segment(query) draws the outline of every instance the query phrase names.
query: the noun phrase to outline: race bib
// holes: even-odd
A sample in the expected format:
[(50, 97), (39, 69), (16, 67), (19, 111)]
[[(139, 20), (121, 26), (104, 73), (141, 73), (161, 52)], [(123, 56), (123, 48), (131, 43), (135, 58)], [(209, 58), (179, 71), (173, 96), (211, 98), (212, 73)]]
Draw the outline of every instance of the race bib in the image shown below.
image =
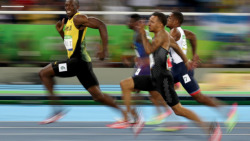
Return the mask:
[(59, 72), (63, 72), (67, 71), (67, 64), (65, 63), (61, 63), (63, 64), (59, 64)]
[(138, 75), (140, 73), (141, 69), (142, 68), (138, 68), (136, 72), (135, 71), (135, 75)]
[(188, 74), (187, 74), (183, 75), (184, 84), (185, 83), (187, 83), (191, 81), (191, 80)]
[(67, 50), (72, 51), (73, 49), (73, 45), (71, 44), (73, 44), (72, 40), (72, 36), (68, 35), (65, 35), (64, 38), (64, 43)]
[(154, 66), (155, 62), (153, 56), (153, 54), (151, 54), (149, 55), (150, 63), (150, 68), (152, 68)]

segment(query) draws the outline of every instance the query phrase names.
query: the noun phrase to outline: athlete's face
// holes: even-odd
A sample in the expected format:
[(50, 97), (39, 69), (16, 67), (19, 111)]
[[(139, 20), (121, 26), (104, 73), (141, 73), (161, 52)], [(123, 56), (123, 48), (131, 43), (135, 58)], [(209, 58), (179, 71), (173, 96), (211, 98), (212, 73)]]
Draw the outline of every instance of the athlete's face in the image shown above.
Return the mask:
[(157, 28), (161, 25), (162, 25), (160, 21), (157, 16), (151, 16), (149, 20), (148, 27), (149, 25), (149, 31), (152, 32), (156, 31)]
[(170, 28), (174, 27), (177, 22), (178, 22), (174, 16), (173, 14), (170, 14), (168, 18), (167, 19), (167, 25), (166, 26)]
[(134, 18), (130, 18), (129, 23), (128, 21), (128, 25), (127, 23), (129, 29), (135, 29), (137, 21), (136, 23), (136, 20)]
[(76, 0), (66, 0), (65, 3), (65, 7), (66, 13), (68, 17), (73, 17), (75, 14), (75, 12), (76, 14), (79, 8), (79, 5), (74, 1)]

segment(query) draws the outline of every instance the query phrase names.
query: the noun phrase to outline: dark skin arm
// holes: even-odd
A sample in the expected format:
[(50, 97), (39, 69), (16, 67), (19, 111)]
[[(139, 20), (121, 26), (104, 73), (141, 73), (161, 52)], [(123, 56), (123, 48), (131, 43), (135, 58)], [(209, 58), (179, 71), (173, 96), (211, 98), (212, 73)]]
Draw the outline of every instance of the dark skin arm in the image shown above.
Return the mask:
[(56, 24), (56, 28), (58, 32), (62, 38), (63, 40), (64, 38), (64, 33), (63, 29), (64, 27), (64, 23), (65, 19), (63, 17), (62, 22), (60, 19)]
[(192, 49), (193, 56), (196, 55), (197, 44), (197, 40), (196, 35), (192, 32), (188, 30), (184, 30), (184, 32), (187, 40), (188, 39), (189, 40), (191, 45)]
[(100, 60), (104, 60), (107, 50), (108, 40), (108, 35), (106, 26), (103, 22), (96, 18), (92, 17), (88, 17), (84, 15), (76, 15), (75, 17), (74, 15), (73, 21), (75, 25), (79, 30), (83, 30), (86, 27), (94, 28), (95, 29), (99, 29), (99, 32), (101, 37), (102, 43), (102, 47), (99, 53), (98, 52), (99, 58)]

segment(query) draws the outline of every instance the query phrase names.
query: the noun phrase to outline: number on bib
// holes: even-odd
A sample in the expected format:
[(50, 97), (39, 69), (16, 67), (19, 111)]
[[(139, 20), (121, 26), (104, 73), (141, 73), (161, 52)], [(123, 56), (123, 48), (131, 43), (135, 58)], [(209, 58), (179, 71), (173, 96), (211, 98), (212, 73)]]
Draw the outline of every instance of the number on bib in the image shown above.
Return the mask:
[(150, 63), (150, 68), (152, 68), (154, 66), (155, 62), (153, 56), (153, 54), (151, 54), (149, 55)]
[(64, 43), (67, 50), (72, 51), (73, 49), (73, 45), (71, 44), (73, 44), (72, 40), (72, 36), (66, 35), (64, 37)]
[(187, 83), (191, 81), (191, 80), (188, 74), (187, 74), (183, 75), (184, 84), (185, 83)]
[(58, 69), (59, 67), (59, 72), (63, 72), (67, 71), (67, 64), (65, 63), (61, 63), (63, 64), (59, 64)]

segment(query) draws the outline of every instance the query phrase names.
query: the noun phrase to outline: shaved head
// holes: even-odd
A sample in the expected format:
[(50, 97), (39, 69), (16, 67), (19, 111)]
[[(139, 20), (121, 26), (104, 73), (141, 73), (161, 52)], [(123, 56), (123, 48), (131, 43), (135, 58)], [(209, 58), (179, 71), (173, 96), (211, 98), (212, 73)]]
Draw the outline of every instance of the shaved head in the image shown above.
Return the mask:
[(79, 5), (79, 0), (65, 0), (68, 1), (74, 1), (74, 2), (78, 7)]
[(77, 6), (78, 5), (79, 7), (79, 0), (74, 0)]

